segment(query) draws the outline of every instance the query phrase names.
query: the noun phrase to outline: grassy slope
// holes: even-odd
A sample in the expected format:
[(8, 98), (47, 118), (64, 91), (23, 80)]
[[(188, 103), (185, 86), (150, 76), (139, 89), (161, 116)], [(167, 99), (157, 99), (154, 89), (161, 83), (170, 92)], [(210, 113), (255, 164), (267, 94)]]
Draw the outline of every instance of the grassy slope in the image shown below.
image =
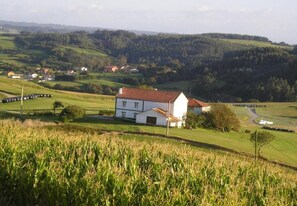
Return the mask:
[(92, 55), (94, 56), (103, 57), (107, 57), (107, 55), (106, 54), (96, 50), (86, 49), (76, 47), (72, 46), (62, 46), (58, 48), (61, 49), (69, 49), (74, 51), (80, 54)]
[(258, 119), (263, 119), (268, 120), (274, 122), (273, 126), (278, 127), (284, 127), (293, 129), (297, 131), (297, 104), (293, 102), (291, 103), (269, 103), (269, 106), (265, 108), (257, 108), (256, 110), (259, 115), (263, 117)]
[[(32, 83), (15, 80), (10, 80), (6, 78), (0, 78), (0, 89), (15, 94), (20, 94), (21, 88), (21, 83), (25, 83), (25, 93), (49, 93), (53, 94), (53, 99), (39, 99), (26, 101), (24, 105), (24, 109), (52, 109), (52, 103), (56, 100), (62, 101), (66, 105), (74, 104), (79, 105), (89, 110), (93, 110), (97, 111), (101, 109), (114, 109), (114, 97), (108, 96), (85, 94), (57, 91), (47, 89)], [(242, 124), (242, 131), (238, 133), (234, 132), (228, 133), (222, 133), (217, 131), (201, 129), (199, 128), (194, 130), (176, 129), (174, 128), (170, 129), (170, 135), (180, 136), (185, 138), (202, 142), (220, 145), (235, 150), (248, 153), (253, 154), (253, 147), (249, 139), (249, 134), (245, 133), (244, 130), (248, 129), (252, 130), (259, 129), (259, 127), (248, 122), (249, 114), (245, 108), (241, 107), (231, 107), (238, 115)], [(297, 155), (296, 151), (297, 141), (297, 134), (277, 132), (271, 131), (277, 136), (276, 141), (272, 142), (272, 146), (266, 146), (263, 150), (263, 156), (275, 160), (287, 163), (293, 165), (297, 165)], [(83, 126), (111, 130), (145, 131), (165, 134), (165, 128), (161, 127), (154, 127), (138, 125), (119, 121), (105, 121), (91, 118), (75, 123)], [(0, 110), (4, 111), (9, 110), (19, 110), (19, 102), (15, 102), (13, 103), (0, 105)], [(297, 106), (297, 103), (283, 103), (283, 111), (287, 111), (287, 107), (291, 109), (293, 105)], [(292, 116), (297, 116), (297, 110), (289, 110)], [(274, 105), (278, 106), (278, 103), (271, 103), (271, 109), (273, 109)], [(270, 109), (269, 105), (266, 109)], [(94, 112), (94, 114), (98, 114), (98, 112)]]
[[(77, 105), (87, 109), (88, 110), (112, 109), (114, 109), (114, 98), (110, 96), (98, 95), (89, 94), (81, 93), (76, 93), (60, 91), (51, 90), (40, 86), (33, 83), (19, 80), (14, 80), (8, 79), (4, 77), (0, 77), (0, 86), (1, 90), (11, 94), (20, 95), (21, 91), (22, 83), (24, 86), (24, 94), (41, 93), (48, 93), (53, 95), (53, 97), (46, 99), (42, 98), (28, 101), (24, 102), (24, 110), (41, 109), (52, 109), (52, 105), (54, 101), (62, 101), (65, 106), (70, 105)], [(19, 110), (20, 101), (7, 104), (1, 104), (0, 109), (1, 111), (12, 110)]]
[(0, 48), (5, 49), (15, 49), (16, 47), (16, 46), (13, 40), (14, 40), (14, 37), (2, 36), (0, 34)]
[(219, 41), (227, 42), (233, 44), (237, 44), (245, 46), (256, 47), (271, 47), (276, 48), (289, 49), (293, 49), (293, 47), (291, 46), (287, 46), (275, 45), (268, 42), (255, 41), (247, 40), (231, 39), (216, 39)]
[[(47, 53), (43, 51), (39, 50), (32, 50), (22, 49), (17, 46), (14, 41), (14, 37), (10, 36), (2, 36), (0, 35), (0, 67), (1, 69), (1, 64), (7, 64), (19, 67), (24, 66), (36, 66), (33, 64), (29, 64), (24, 62), (25, 59), (30, 57), (33, 56), (41, 58), (41, 59), (46, 57)], [(1, 53), (1, 49), (10, 50), (11, 50), (11, 54)]]
[[(255, 152), (252, 144), (249, 140), (249, 134), (245, 133), (244, 131), (238, 132), (222, 133), (218, 131), (212, 130), (208, 130), (199, 128), (192, 130), (170, 128), (170, 135), (183, 137), (183, 138), (201, 142), (213, 144), (218, 145), (235, 150), (239, 152), (243, 152), (251, 154)], [(270, 131), (276, 135), (276, 139), (269, 145), (263, 148), (263, 156), (269, 159), (278, 161), (297, 166), (297, 155), (296, 151), (297, 139), (297, 134)], [(165, 134), (166, 129), (162, 127), (154, 127), (148, 126), (136, 125), (132, 123), (120, 122), (112, 122), (95, 119), (91, 120), (84, 120), (73, 124), (81, 125), (87, 127), (104, 129), (108, 130), (125, 131), (141, 131), (159, 134)]]
[(118, 73), (90, 73), (98, 77), (97, 79), (83, 80), (79, 80), (72, 82), (63, 81), (59, 81), (47, 82), (49, 85), (53, 86), (57, 84), (60, 84), (64, 86), (70, 86), (74, 87), (78, 86), (78, 87), (88, 83), (103, 85), (117, 88), (124, 87), (130, 87), (130, 85), (124, 84), (117, 81), (121, 78), (129, 77), (133, 77), (138, 78), (143, 76), (140, 74), (125, 74), (117, 72)]

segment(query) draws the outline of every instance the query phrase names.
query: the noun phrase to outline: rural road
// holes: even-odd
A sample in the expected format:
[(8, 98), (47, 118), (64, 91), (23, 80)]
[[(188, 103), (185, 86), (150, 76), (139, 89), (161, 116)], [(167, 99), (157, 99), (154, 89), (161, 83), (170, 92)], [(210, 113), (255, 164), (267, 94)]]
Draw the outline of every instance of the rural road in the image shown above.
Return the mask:
[(246, 109), (248, 110), (251, 116), (249, 120), (250, 123), (257, 124), (258, 125), (255, 120), (259, 117), (260, 117), (256, 112), (256, 111), (257, 110), (253, 109), (247, 107)]

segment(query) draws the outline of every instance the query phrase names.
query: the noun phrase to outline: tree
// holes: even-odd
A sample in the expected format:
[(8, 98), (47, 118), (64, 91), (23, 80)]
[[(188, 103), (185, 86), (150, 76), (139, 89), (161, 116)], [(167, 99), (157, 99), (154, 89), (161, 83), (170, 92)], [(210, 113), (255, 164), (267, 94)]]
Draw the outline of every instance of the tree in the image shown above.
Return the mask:
[(75, 119), (81, 118), (85, 116), (85, 110), (82, 108), (78, 106), (72, 105), (71, 105), (67, 107), (62, 110), (59, 116), (61, 120), (61, 121), (65, 122), (69, 122), (74, 120)]
[(56, 114), (56, 109), (59, 108), (63, 108), (64, 106), (62, 102), (60, 101), (55, 101), (53, 104), (54, 114)]
[(228, 132), (232, 130), (237, 131), (238, 131), (240, 127), (240, 123), (236, 115), (229, 107), (224, 104), (215, 104), (217, 105), (213, 105), (211, 110), (210, 111), (210, 112), (205, 113), (206, 119), (207, 117), (206, 124), (206, 125), (219, 129), (224, 132)]
[(251, 134), (250, 139), (251, 142), (253, 142), (255, 149), (256, 153), (256, 157), (260, 155), (262, 147), (269, 143), (275, 139), (275, 136), (269, 132), (264, 131), (260, 132), (256, 131), (255, 132)]

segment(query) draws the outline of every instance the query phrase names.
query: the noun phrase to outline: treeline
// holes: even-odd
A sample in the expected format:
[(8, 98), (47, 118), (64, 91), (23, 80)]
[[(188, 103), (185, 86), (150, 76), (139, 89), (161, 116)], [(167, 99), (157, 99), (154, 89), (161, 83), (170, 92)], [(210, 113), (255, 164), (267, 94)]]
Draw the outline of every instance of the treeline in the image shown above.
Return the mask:
[(261, 101), (296, 101), (297, 97), (297, 56), (291, 51), (287, 51), (282, 49), (270, 48), (259, 48), (255, 49), (229, 53), (225, 55), (223, 59), (196, 70), (196, 84), (193, 91), (197, 95), (202, 95), (213, 100), (242, 101), (247, 101), (251, 99), (255, 99)]
[(41, 51), (39, 55), (33, 54), (23, 60), (31, 64), (38, 64), (43, 67), (47, 67), (59, 69), (67, 69), (79, 66), (85, 66), (92, 70), (99, 70), (108, 65), (120, 65), (131, 64), (138, 65), (138, 68), (143, 75), (142, 79), (126, 77), (118, 81), (135, 85), (140, 85), (144, 83), (152, 86), (162, 83), (184, 80), (195, 82), (193, 86), (188, 88), (189, 93), (215, 101), (243, 101), (254, 99), (261, 101), (296, 101), (296, 93), (295, 82), (297, 78), (297, 47), (289, 51), (289, 47), (269, 48), (260, 48), (254, 43), (243, 45), (220, 40), (223, 39), (237, 39), (270, 42), (266, 37), (230, 34), (175, 35), (177, 34), (139, 35), (125, 31), (116, 31), (98, 30), (93, 33), (82, 32), (75, 32), (62, 34), (54, 33), (37, 33), (23, 32), (15, 37), (16, 44), (24, 49)]

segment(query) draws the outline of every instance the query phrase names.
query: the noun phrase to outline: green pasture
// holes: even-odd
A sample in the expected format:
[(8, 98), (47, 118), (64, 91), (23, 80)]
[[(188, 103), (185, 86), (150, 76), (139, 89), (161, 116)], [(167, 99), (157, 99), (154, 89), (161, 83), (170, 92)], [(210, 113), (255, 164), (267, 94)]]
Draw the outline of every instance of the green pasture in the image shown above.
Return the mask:
[(119, 88), (122, 87), (130, 87), (130, 85), (125, 84), (109, 80), (110, 79), (91, 79), (89, 80), (80, 80), (76, 82), (80, 83), (87, 84), (89, 83), (103, 85), (113, 87)]
[(68, 87), (78, 87), (82, 86), (82, 83), (81, 83), (77, 81), (47, 81), (46, 84), (50, 85), (52, 87), (59, 84), (65, 87), (65, 86)]
[(118, 88), (123, 87), (131, 87), (131, 85), (124, 84), (117, 81), (121, 78), (130, 77), (136, 78), (140, 78), (143, 76), (140, 74), (125, 74), (117, 72), (115, 73), (89, 73), (92, 75), (97, 77), (95, 79), (79, 80), (71, 82), (69, 81), (55, 81), (47, 82), (47, 84), (48, 84), (52, 87), (57, 84), (61, 84), (63, 86), (75, 87), (79, 87), (89, 83), (101, 85)]
[[(97, 115), (100, 109), (107, 109), (114, 110), (114, 97), (110, 96), (101, 95), (97, 95), (73, 92), (59, 91), (48, 89), (30, 82), (20, 80), (16, 80), (8, 79), (4, 77), (0, 77), (0, 85), (1, 91), (15, 95), (21, 95), (22, 84), (24, 88), (24, 94), (42, 93), (51, 94), (53, 95), (52, 98), (40, 98), (32, 100), (24, 101), (23, 109), (28, 111), (33, 110), (43, 110), (52, 109), (52, 105), (54, 101), (61, 101), (65, 106), (72, 105), (77, 105), (82, 107), (87, 110), (94, 111)], [(13, 103), (0, 104), (0, 111), (19, 111), (20, 107), (20, 102), (11, 102)]]
[(104, 53), (100, 52), (96, 50), (86, 49), (70, 46), (62, 46), (58, 48), (63, 50), (68, 49), (69, 49), (81, 54), (91, 55), (96, 56), (102, 57), (106, 57), (108, 56)]
[[(200, 142), (218, 145), (240, 152), (251, 154), (255, 152), (252, 144), (249, 139), (250, 135), (243, 130), (239, 132), (235, 132), (223, 133), (219, 131), (199, 128), (191, 130), (183, 129), (171, 128), (169, 132), (170, 135), (175, 136), (183, 137), (183, 138)], [(270, 145), (266, 146), (263, 150), (263, 156), (269, 159), (282, 162), (293, 165), (297, 166), (297, 155), (296, 151), (297, 141), (297, 134), (293, 133), (289, 133), (270, 131), (276, 135), (276, 139)], [(88, 118), (74, 123), (72, 124), (88, 127), (101, 129), (105, 130), (122, 131), (140, 131), (153, 133), (160, 134), (166, 134), (166, 128), (162, 127), (139, 125), (133, 123), (125, 122), (119, 120), (113, 121), (102, 120), (94, 118)], [(252, 133), (256, 129), (261, 130), (260, 127), (252, 129)]]
[(15, 49), (16, 47), (15, 43), (14, 42), (14, 37), (6, 36), (4, 36), (0, 35), (0, 48), (3, 49)]
[[(24, 94), (39, 93), (48, 93), (54, 96), (51, 98), (42, 98), (26, 101), (25, 100), (23, 108), (25, 111), (36, 110), (41, 110), (52, 109), (52, 105), (54, 101), (61, 101), (66, 105), (77, 105), (87, 109), (89, 114), (98, 114), (99, 110), (114, 110), (114, 96), (98, 95), (70, 92), (51, 90), (32, 83), (19, 80), (12, 80), (0, 76), (0, 91), (20, 95), (22, 85), (24, 85)], [(253, 146), (249, 139), (250, 134), (245, 132), (245, 130), (251, 130), (252, 133), (255, 129), (261, 129), (261, 127), (248, 121), (250, 116), (246, 108), (230, 106), (233, 111), (237, 114), (242, 124), (242, 128), (240, 132), (223, 133), (219, 131), (202, 129), (200, 128), (192, 130), (171, 128), (170, 135), (177, 136), (196, 141), (219, 145), (228, 148), (241, 152), (253, 154), (254, 150)], [(297, 142), (297, 134), (281, 132), (269, 131), (276, 135), (276, 139), (269, 145), (263, 149), (263, 156), (269, 159), (278, 161), (293, 165), (297, 165), (297, 154), (296, 150)], [(124, 122), (119, 120), (113, 120), (109, 121), (91, 117), (88, 117), (71, 124), (107, 130), (122, 131), (139, 131), (150, 132), (158, 134), (165, 134), (166, 129), (162, 127), (156, 127), (140, 125), (128, 122)], [(264, 103), (268, 107), (256, 108), (257, 113), (265, 116), (268, 120), (272, 120), (276, 119), (280, 121), (280, 125), (291, 125), (290, 121), (296, 124), (297, 110), (296, 111), (297, 103)], [(20, 102), (5, 104), (0, 104), (0, 111), (14, 111), (18, 112), (20, 108)]]
[(267, 104), (267, 107), (263, 108), (257, 108), (256, 110), (257, 114), (263, 117), (262, 119), (268, 120), (274, 122), (273, 126), (278, 127), (284, 127), (293, 129), (297, 130), (297, 103), (295, 102), (290, 102), (288, 103), (271, 103)]
[(293, 49), (293, 47), (291, 46), (287, 46), (275, 45), (271, 43), (267, 42), (256, 41), (248, 40), (232, 39), (218, 39), (219, 41), (228, 42), (226, 43), (236, 44), (244, 46), (259, 47), (269, 47), (278, 48), (289, 49)]

